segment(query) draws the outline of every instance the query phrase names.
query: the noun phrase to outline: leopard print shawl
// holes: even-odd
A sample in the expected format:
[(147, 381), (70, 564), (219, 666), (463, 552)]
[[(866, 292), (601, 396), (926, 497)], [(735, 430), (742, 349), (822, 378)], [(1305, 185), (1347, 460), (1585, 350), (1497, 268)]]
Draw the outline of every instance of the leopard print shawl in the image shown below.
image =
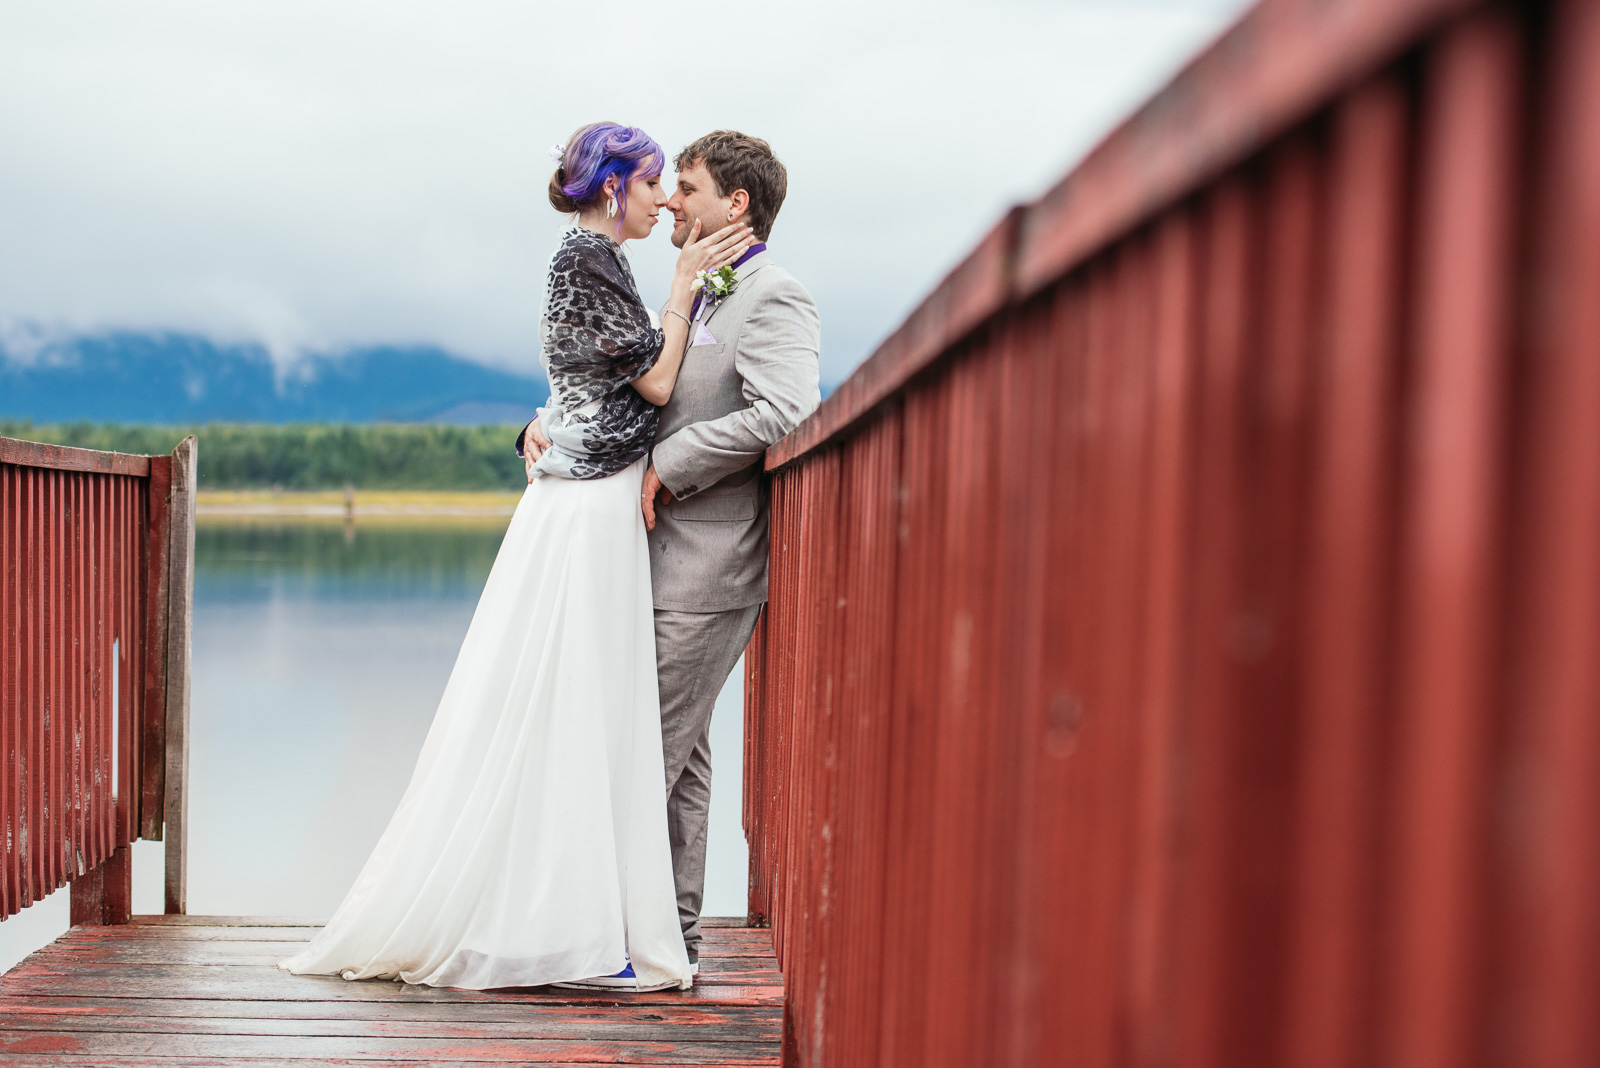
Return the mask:
[(659, 424), (658, 410), (629, 385), (654, 367), (664, 343), (664, 333), (653, 323), (620, 247), (607, 237), (576, 226), (564, 234), (550, 264), (541, 323), (542, 359), (551, 387), (550, 401), (540, 412), (544, 430), (552, 445), (536, 464), (535, 473), (578, 479), (595, 479), (617, 474), (648, 453)]

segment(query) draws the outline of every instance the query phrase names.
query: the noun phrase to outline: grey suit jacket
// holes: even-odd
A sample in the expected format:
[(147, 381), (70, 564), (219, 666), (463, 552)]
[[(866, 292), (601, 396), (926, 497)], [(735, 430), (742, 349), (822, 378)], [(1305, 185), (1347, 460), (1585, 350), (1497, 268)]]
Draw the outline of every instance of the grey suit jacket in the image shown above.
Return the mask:
[(664, 408), (652, 458), (659, 476), (675, 500), (657, 509), (657, 524), (649, 539), (655, 607), (697, 612), (722, 611), (762, 603), (767, 597), (768, 522), (767, 489), (761, 466), (765, 451), (819, 406), (820, 319), (814, 302), (803, 286), (762, 251), (739, 267), (733, 293), (700, 313), (672, 397)]

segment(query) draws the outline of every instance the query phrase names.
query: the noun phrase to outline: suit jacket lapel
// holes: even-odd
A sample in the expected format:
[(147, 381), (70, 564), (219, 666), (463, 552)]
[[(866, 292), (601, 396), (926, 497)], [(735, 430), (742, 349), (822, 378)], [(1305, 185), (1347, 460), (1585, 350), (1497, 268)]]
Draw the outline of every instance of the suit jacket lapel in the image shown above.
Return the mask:
[(764, 250), (745, 262), (736, 269), (736, 284), (733, 292), (715, 303), (701, 315), (700, 322), (707, 324), (727, 305), (738, 299), (742, 284), (751, 276), (772, 262), (770, 251)]

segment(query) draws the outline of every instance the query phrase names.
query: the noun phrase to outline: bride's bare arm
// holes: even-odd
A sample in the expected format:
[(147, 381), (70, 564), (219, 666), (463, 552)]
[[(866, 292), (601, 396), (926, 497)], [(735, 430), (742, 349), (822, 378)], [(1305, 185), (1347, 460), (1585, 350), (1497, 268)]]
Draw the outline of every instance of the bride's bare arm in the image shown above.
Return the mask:
[(700, 223), (697, 219), (680, 255), (674, 271), (669, 298), (664, 311), (662, 326), (665, 338), (661, 354), (652, 368), (631, 384), (649, 402), (657, 406), (665, 405), (671, 397), (689, 340), (689, 318), (696, 275), (703, 270), (714, 270), (735, 260), (756, 241), (749, 226), (729, 226), (699, 241)]
[(665, 338), (660, 357), (648, 372), (632, 382), (633, 388), (653, 405), (662, 406), (670, 399), (687, 345), (688, 335), (688, 316), (692, 298), (681, 299), (676, 282), (666, 306), (662, 327)]

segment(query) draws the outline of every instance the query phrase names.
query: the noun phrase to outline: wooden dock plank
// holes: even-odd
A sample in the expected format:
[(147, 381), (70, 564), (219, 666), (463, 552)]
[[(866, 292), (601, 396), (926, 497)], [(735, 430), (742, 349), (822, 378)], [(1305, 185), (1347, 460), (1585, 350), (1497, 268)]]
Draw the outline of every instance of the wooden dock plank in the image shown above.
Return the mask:
[[(87, 926), (73, 928), (61, 937), (70, 940), (121, 940), (139, 938), (158, 940), (197, 941), (219, 939), (228, 940), (306, 942), (320, 929), (313, 927), (281, 925), (250, 926), (244, 925), (180, 925), (135, 923), (121, 928), (106, 926)], [(723, 928), (704, 931), (704, 944), (713, 947), (751, 946), (771, 950), (771, 931), (767, 929), (743, 929)]]
[[(83, 996), (115, 996), (131, 983), (173, 987), (193, 986), (197, 990), (222, 984), (237, 992), (239, 996), (297, 1000), (319, 999), (341, 989), (354, 1000), (451, 1000), (504, 995), (510, 992), (471, 991), (415, 986), (391, 980), (371, 980), (354, 983), (336, 977), (288, 974), (277, 969), (276, 960), (249, 968), (220, 964), (173, 964), (101, 963), (68, 959), (58, 961), (29, 959), (16, 966), (0, 983), (0, 992), (11, 992), (11, 983), (69, 984)], [(712, 972), (712, 961), (702, 961), (702, 971), (692, 990), (664, 992), (681, 1000), (720, 999), (724, 993), (735, 990), (763, 990), (778, 986), (781, 980), (775, 968), (758, 968), (719, 978)], [(587, 991), (565, 990), (563, 996), (587, 996)], [(641, 995), (627, 993), (620, 995), (636, 1002)], [(602, 992), (605, 997), (618, 996)]]
[(130, 925), (125, 927), (84, 927), (74, 928), (62, 936), (62, 940), (91, 942), (96, 941), (261, 941), (291, 943), (305, 943), (315, 929), (294, 927), (190, 926), (186, 927)]
[[(656, 1006), (544, 1004), (533, 1014), (525, 1003), (431, 1003), (247, 1001), (187, 998), (93, 998), (45, 995), (29, 997), (0, 997), (0, 1019), (8, 1026), (26, 1027), (28, 1018), (38, 1016), (73, 1017), (89, 1027), (98, 1019), (168, 1019), (170, 1027), (182, 1021), (221, 1019), (381, 1022), (411, 1023), (436, 1027), (478, 1023), (512, 1023), (560, 1034), (562, 1028), (594, 1025), (601, 1029), (635, 1023), (653, 1026), (669, 1020)], [(781, 1029), (782, 1006), (758, 1008), (697, 1005), (676, 1007), (669, 1018), (676, 1027), (746, 1027), (760, 1038)]]
[[(59, 968), (69, 962), (75, 965), (168, 964), (273, 966), (296, 950), (297, 946), (271, 941), (228, 941), (220, 940), (186, 941), (139, 939), (112, 940), (96, 939), (53, 943), (29, 957), (28, 961)], [(741, 947), (741, 952), (708, 954), (701, 971), (701, 982), (770, 983), (780, 981), (770, 954), (761, 955), (755, 950)]]
[[(668, 991), (640, 994), (534, 988), (530, 991), (500, 991), (486, 992), (418, 990), (401, 984), (375, 980), (356, 983), (310, 977), (292, 977), (294, 985), (267, 985), (246, 981), (243, 969), (229, 970), (237, 974), (204, 979), (195, 977), (139, 979), (137, 990), (131, 990), (111, 976), (84, 981), (68, 975), (44, 974), (40, 988), (59, 994), (84, 997), (115, 997), (122, 994), (152, 997), (264, 1000), (299, 1002), (334, 1001), (396, 1003), (427, 1001), (449, 1004), (482, 1000), (534, 1004), (630, 1004), (668, 1005), (703, 1003), (727, 1005), (782, 1006), (783, 988), (776, 986), (749, 987), (703, 984), (688, 992)], [(15, 987), (0, 982), (0, 994), (15, 993)]]
[[(142, 914), (132, 917), (132, 923), (142, 926), (263, 926), (296, 927), (312, 930), (319, 928), (326, 923), (326, 918), (255, 916), (229, 916), (174, 914), (170, 915), (154, 914)], [(732, 917), (702, 917), (701, 924), (703, 929), (717, 929), (730, 928), (746, 930), (763, 930), (759, 928), (747, 928), (742, 920)]]
[(132, 924), (147, 928), (234, 927), (240, 926), (288, 928), (301, 930), (310, 933), (325, 925), (327, 918), (316, 918), (285, 916), (245, 916), (178, 914), (142, 914), (132, 917)]
[[(478, 1061), (441, 1061), (430, 1059), (395, 1059), (377, 1060), (319, 1056), (313, 1059), (296, 1059), (244, 1057), (209, 1057), (201, 1059), (178, 1057), (118, 1055), (106, 1056), (87, 1056), (67, 1054), (16, 1054), (7, 1056), (4, 1063), (9, 1068), (58, 1068), (63, 1065), (72, 1068), (305, 1068), (309, 1065), (348, 1065), (363, 1068), (438, 1068), (442, 1065), (485, 1063)], [(596, 1062), (541, 1063), (541, 1068), (594, 1068)], [(647, 1066), (653, 1062), (636, 1061), (627, 1063)]]
[(289, 1035), (181, 1034), (150, 1032), (60, 1032), (0, 1030), (0, 1059), (15, 1053), (112, 1057), (265, 1058), (312, 1060), (343, 1058), (354, 1061), (428, 1060), (434, 1063), (485, 1062), (524, 1064), (559, 1063), (653, 1065), (754, 1065), (773, 1062), (778, 1052), (777, 1042), (693, 1042), (659, 1037), (654, 1041), (608, 1042), (579, 1040), (508, 1038), (478, 1039), (452, 1038), (444, 1039)]
[[(6, 1032), (39, 1031), (51, 1032), (383, 1038), (452, 1039), (492, 1038), (606, 1042), (648, 1042), (661, 1040), (663, 1020), (643, 1021), (633, 1018), (551, 1012), (527, 1013), (524, 1009), (519, 1019), (461, 1020), (453, 1013), (428, 1021), (401, 1019), (321, 1019), (221, 1016), (105, 1014), (94, 1016), (73, 1012), (23, 1012), (6, 1018)], [(702, 1022), (686, 1020), (674, 1014), (672, 1026), (677, 1042), (771, 1043), (781, 1038), (781, 1013), (769, 1019), (746, 1022)]]
[(695, 989), (644, 994), (539, 988), (492, 991), (439, 989), (378, 980), (350, 982), (330, 977), (296, 977), (277, 970), (276, 963), (317, 930), (314, 924), (277, 917), (138, 917), (127, 927), (77, 927), (0, 978), (0, 1061), (8, 1065), (208, 1065), (333, 1064), (746, 1065), (779, 1064), (784, 988), (771, 951), (770, 932), (714, 921), (708, 925)]

